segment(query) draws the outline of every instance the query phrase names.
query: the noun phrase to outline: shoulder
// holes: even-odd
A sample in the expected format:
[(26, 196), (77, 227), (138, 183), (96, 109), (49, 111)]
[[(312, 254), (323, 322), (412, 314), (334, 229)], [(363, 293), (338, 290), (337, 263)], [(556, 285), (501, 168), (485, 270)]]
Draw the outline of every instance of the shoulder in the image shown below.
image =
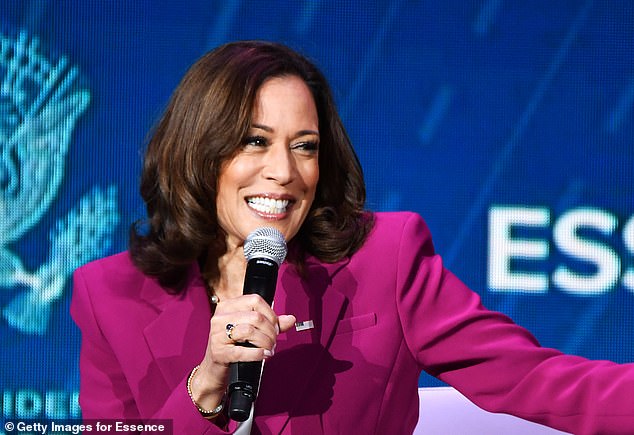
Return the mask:
[(134, 268), (133, 264), (128, 251), (125, 251), (89, 262), (78, 268), (78, 270), (84, 273), (93, 273), (100, 270), (105, 270), (115, 268), (115, 269), (128, 268)]
[[(120, 301), (139, 301), (143, 300), (155, 304), (161, 304), (180, 294), (172, 289), (161, 286), (156, 279), (145, 274), (135, 266), (128, 251), (119, 253), (90, 262), (75, 270), (73, 277), (74, 281), (74, 287), (73, 294), (82, 293), (90, 293), (92, 298), (101, 300)], [(187, 282), (184, 292), (192, 286), (201, 286), (203, 282), (197, 263), (193, 263), (188, 271)]]
[(402, 212), (378, 212), (374, 213), (374, 226), (368, 238), (364, 247), (372, 247), (377, 244), (383, 246), (391, 244), (398, 246), (411, 243), (428, 245), (433, 250), (431, 243), (431, 234), (429, 229), (423, 218), (418, 214), (413, 212), (406, 211)]
[(391, 229), (402, 230), (404, 227), (413, 225), (428, 232), (427, 226), (423, 218), (417, 213), (409, 211), (399, 211), (397, 212), (375, 212), (373, 213), (375, 224), (375, 229), (382, 231)]
[(74, 280), (75, 293), (84, 289), (99, 298), (110, 298), (117, 295), (129, 297), (138, 292), (149, 278), (142, 273), (139, 269), (135, 267), (127, 251), (126, 251), (90, 262), (82, 266), (75, 271), (73, 276)]
[(424, 220), (419, 214), (412, 212), (373, 212), (374, 225), (363, 245), (351, 258), (352, 262), (361, 264), (370, 259), (382, 258), (386, 264), (405, 256), (419, 255), (424, 257), (435, 255), (431, 234)]
[(75, 272), (75, 276), (80, 275), (87, 279), (93, 280), (94, 279), (104, 280), (106, 282), (113, 280), (121, 280), (140, 279), (144, 277), (143, 273), (135, 267), (129, 255), (128, 250), (120, 253), (90, 262), (80, 267)]
[(99, 336), (107, 331), (116, 335), (124, 324), (128, 327), (135, 325), (141, 328), (156, 315), (156, 310), (176, 297), (158, 284), (155, 280), (147, 276), (133, 264), (127, 251), (114, 255), (90, 262), (79, 268), (73, 273), (73, 288), (70, 312), (76, 323), (85, 334)]

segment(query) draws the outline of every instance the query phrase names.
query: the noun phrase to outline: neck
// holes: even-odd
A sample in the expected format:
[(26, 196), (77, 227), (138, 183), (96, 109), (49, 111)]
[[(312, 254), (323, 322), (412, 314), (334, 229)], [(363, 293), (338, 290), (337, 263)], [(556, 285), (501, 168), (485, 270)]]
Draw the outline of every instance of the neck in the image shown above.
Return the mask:
[[(221, 257), (215, 259), (210, 255), (209, 259), (204, 269), (209, 271), (213, 270), (216, 272), (208, 274), (213, 292), (220, 300), (230, 299), (242, 295), (244, 279), (247, 264), (242, 246), (237, 246), (227, 250)], [(208, 264), (211, 262), (215, 262), (215, 264)]]

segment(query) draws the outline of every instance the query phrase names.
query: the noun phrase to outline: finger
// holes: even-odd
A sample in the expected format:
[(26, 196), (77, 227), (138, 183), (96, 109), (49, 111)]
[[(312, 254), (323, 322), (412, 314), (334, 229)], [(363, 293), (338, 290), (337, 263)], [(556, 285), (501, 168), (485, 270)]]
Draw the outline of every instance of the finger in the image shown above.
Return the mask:
[(251, 348), (239, 346), (234, 346), (229, 352), (229, 357), (232, 362), (242, 362), (261, 361), (270, 357), (273, 353), (270, 349), (256, 348)]
[(288, 330), (295, 325), (296, 321), (296, 317), (293, 315), (280, 315), (278, 318), (278, 323), (280, 332), (284, 332)]
[(216, 315), (233, 313), (238, 312), (243, 312), (254, 311), (259, 313), (266, 317), (271, 324), (277, 324), (277, 317), (272, 309), (263, 298), (255, 294), (243, 295), (234, 298), (223, 300), (224, 301), (216, 306)]
[[(277, 316), (272, 323), (267, 316), (265, 316), (261, 313), (254, 311), (249, 311), (247, 312), (242, 312), (236, 313), (232, 318), (236, 320), (231, 322), (236, 325), (240, 325), (244, 328), (247, 327), (251, 327), (274, 339), (277, 334), (276, 328), (277, 324)], [(251, 331), (243, 331), (248, 334)]]
[(247, 304), (251, 305), (252, 310), (262, 314), (266, 317), (271, 324), (276, 324), (277, 320), (277, 317), (271, 306), (260, 296), (255, 294), (251, 295), (245, 295), (241, 296), (247, 301)]
[[(256, 311), (239, 311), (220, 314), (216, 313), (211, 319), (211, 335), (221, 335), (222, 333), (226, 333), (226, 324), (239, 325), (250, 325), (254, 328), (258, 329), (263, 333), (271, 337), (275, 337), (277, 334), (276, 330), (277, 324), (277, 318), (275, 318), (275, 323), (271, 323), (268, 317), (261, 313)], [(247, 331), (242, 331), (246, 333)]]
[(239, 323), (234, 325), (229, 334), (225, 331), (227, 338), (227, 343), (235, 344), (240, 343), (248, 343), (259, 348), (272, 349), (275, 343), (275, 337), (270, 334), (266, 334), (252, 325), (248, 324), (241, 324)]

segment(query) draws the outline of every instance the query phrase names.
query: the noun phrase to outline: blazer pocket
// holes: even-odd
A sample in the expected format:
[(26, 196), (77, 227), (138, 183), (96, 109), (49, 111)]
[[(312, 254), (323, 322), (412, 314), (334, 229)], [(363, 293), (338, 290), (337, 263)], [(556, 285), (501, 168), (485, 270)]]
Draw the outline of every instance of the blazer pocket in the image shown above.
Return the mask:
[(364, 315), (356, 316), (340, 320), (337, 327), (336, 335), (344, 334), (368, 328), (376, 325), (377, 321), (377, 317), (375, 313), (370, 313)]

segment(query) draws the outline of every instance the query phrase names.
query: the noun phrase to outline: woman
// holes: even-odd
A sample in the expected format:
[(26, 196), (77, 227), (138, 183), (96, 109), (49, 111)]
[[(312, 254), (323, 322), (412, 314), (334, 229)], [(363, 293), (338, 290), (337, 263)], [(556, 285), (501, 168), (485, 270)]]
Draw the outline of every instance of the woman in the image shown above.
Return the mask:
[[(634, 366), (589, 361), (540, 347), (532, 336), (501, 314), (484, 310), (477, 296), (448, 271), (435, 254), (428, 229), (420, 217), (410, 213), (365, 213), (365, 193), (360, 165), (339, 118), (326, 80), (313, 64), (285, 46), (263, 42), (241, 42), (224, 45), (204, 56), (190, 69), (175, 92), (148, 146), (140, 189), (148, 211), (148, 224), (132, 228), (130, 251), (86, 265), (76, 271), (72, 315), (82, 331), (80, 404), (85, 418), (140, 419), (173, 419), (176, 434), (229, 433), (237, 428), (223, 408), (229, 366), (232, 362), (266, 360), (250, 433), (412, 433), (417, 420), (417, 379), (422, 369), (447, 382), (485, 409), (511, 414), (574, 433), (629, 433), (634, 425)], [(241, 294), (246, 264), (241, 246), (249, 232), (266, 225), (280, 230), (289, 244), (289, 255), (279, 271), (274, 310), (258, 296)], [(239, 346), (246, 341), (257, 347)]]

